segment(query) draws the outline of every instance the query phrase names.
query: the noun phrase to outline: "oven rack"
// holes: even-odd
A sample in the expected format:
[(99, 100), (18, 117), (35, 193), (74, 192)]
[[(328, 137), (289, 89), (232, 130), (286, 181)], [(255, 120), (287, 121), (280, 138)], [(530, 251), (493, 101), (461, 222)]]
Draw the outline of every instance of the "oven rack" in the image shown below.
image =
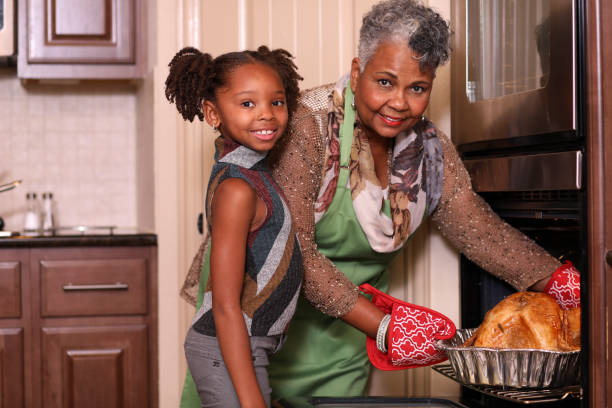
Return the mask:
[(451, 365), (449, 364), (439, 364), (431, 367), (433, 370), (457, 382), (466, 387), (481, 393), (508, 401), (525, 405), (558, 402), (570, 398), (582, 399), (582, 391), (579, 385), (570, 386), (552, 389), (540, 389), (536, 390), (530, 389), (518, 389), (504, 388), (481, 385), (475, 385), (465, 384), (459, 381)]

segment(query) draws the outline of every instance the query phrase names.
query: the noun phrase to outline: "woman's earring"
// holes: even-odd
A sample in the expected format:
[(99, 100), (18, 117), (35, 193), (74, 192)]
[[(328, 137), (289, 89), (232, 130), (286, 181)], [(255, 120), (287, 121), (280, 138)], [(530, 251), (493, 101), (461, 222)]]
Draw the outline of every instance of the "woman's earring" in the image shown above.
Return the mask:
[(354, 110), (356, 110), (355, 99), (354, 95), (353, 94), (351, 104), (351, 108)]
[(425, 115), (423, 113), (420, 118), (422, 122), (423, 121), (426, 121)]
[(215, 124), (212, 124), (212, 130), (215, 131), (217, 130), (217, 128)]

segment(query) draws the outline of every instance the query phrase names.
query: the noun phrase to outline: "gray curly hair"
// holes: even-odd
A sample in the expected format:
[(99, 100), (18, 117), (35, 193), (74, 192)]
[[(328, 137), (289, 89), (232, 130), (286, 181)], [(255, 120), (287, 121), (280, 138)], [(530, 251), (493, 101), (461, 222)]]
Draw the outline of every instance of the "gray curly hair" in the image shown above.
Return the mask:
[(418, 0), (386, 0), (378, 3), (363, 17), (359, 40), (358, 53), (360, 61), (360, 68), (362, 72), (367, 64), (376, 52), (381, 42), (388, 41), (397, 41), (404, 42), (419, 55), (419, 65), (421, 70), (434, 69), (448, 61), (451, 52), (450, 41), (451, 31), (448, 23), (433, 9), (423, 6)]

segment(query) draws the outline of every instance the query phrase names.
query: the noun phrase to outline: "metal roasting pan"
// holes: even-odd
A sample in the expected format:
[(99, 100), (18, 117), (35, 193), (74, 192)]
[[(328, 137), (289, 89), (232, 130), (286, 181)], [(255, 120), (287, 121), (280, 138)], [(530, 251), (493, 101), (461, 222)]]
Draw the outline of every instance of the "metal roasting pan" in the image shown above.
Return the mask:
[(443, 350), (447, 353), (450, 363), (459, 381), (465, 384), (494, 386), (514, 388), (531, 388), (536, 389), (561, 387), (577, 384), (580, 380), (580, 351), (565, 352), (534, 349), (502, 349), (471, 347), (463, 347), (462, 344), (471, 336), (475, 329), (458, 329), (454, 337), (450, 339), (437, 341), (435, 345), (438, 349)]

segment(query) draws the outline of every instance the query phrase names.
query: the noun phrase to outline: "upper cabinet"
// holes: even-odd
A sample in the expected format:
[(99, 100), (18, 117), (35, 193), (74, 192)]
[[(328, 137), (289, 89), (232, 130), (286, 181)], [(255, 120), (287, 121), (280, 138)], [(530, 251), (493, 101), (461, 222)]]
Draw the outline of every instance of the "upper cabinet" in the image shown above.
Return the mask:
[(146, 2), (142, 0), (19, 0), (19, 33), (18, 76), (22, 78), (103, 79), (128, 79), (141, 77), (145, 70), (145, 11)]

